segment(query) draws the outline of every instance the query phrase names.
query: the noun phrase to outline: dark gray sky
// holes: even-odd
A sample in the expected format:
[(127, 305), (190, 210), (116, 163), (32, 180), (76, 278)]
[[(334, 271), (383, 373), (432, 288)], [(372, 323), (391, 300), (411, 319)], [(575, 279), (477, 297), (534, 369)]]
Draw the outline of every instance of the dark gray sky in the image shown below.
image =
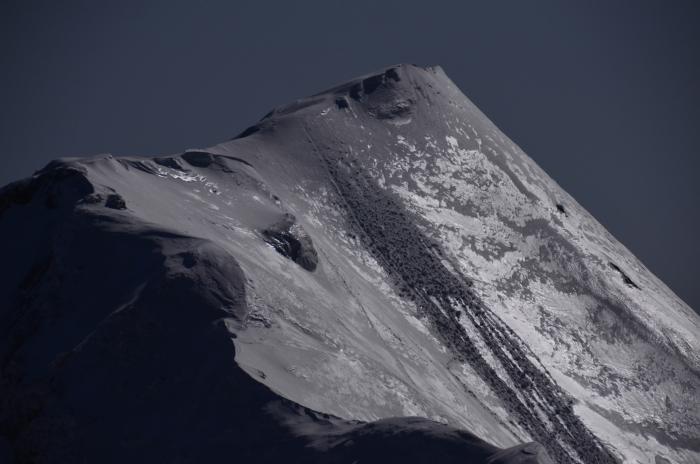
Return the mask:
[(700, 221), (698, 174), (700, 164), (700, 9), (698, 1), (422, 1), (155, 1), (49, 1), (4, 1), (0, 5), (0, 118), (0, 185), (30, 174), (53, 158), (109, 152), (115, 154), (149, 154), (182, 152), (185, 148), (209, 146), (234, 136), (273, 107), (387, 65), (403, 62), (425, 65), (438, 64), (483, 111), (696, 311), (700, 308), (700, 286), (698, 280)]

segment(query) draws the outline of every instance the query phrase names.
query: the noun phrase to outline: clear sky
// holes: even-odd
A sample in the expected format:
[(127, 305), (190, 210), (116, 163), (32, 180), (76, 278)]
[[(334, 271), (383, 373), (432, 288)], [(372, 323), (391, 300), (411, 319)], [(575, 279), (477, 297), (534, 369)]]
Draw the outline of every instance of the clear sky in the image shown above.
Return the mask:
[(209, 146), (234, 136), (273, 107), (387, 65), (403, 62), (442, 66), (459, 87), (508, 135), (693, 308), (700, 311), (700, 245), (700, 184), (700, 1), (422, 1), (157, 1), (4, 1), (0, 5), (0, 143), (0, 185), (28, 175), (55, 157), (103, 153), (124, 154), (177, 153), (189, 148)]

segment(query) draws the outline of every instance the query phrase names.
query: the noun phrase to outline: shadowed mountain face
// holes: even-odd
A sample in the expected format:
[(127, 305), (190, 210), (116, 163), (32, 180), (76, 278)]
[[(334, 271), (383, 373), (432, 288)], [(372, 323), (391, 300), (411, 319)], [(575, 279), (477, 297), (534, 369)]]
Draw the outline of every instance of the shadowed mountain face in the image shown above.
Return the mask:
[(700, 458), (700, 411), (696, 400), (700, 389), (699, 318), (477, 110), (440, 69), (398, 65), (276, 109), (232, 141), (179, 155), (150, 158), (99, 157), (55, 161), (29, 179), (5, 186), (0, 193), (0, 250), (5, 261), (0, 282), (0, 449), (17, 462), (231, 461), (250, 462), (431, 462), (522, 463), (693, 462)]

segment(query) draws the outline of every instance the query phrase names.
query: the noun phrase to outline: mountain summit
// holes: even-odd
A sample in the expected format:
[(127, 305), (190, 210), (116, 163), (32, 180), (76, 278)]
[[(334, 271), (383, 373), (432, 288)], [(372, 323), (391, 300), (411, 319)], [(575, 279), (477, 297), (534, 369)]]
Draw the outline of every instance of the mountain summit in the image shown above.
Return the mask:
[(278, 108), (228, 142), (171, 156), (62, 159), (0, 191), (0, 252), (4, 258), (0, 294), (0, 451), (17, 462), (340, 462), (610, 463), (614, 462), (689, 463), (700, 460), (700, 319), (498, 129), (462, 94), (441, 69), (399, 64)]

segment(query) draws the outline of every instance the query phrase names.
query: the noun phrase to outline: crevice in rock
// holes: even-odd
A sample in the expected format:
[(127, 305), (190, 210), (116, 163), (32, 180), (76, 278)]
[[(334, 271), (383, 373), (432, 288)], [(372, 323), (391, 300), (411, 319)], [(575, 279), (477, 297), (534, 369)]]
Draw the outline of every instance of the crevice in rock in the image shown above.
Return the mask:
[(625, 284), (632, 288), (639, 289), (641, 288), (622, 270), (622, 269), (614, 263), (613, 262), (609, 262), (609, 266), (620, 274)]

